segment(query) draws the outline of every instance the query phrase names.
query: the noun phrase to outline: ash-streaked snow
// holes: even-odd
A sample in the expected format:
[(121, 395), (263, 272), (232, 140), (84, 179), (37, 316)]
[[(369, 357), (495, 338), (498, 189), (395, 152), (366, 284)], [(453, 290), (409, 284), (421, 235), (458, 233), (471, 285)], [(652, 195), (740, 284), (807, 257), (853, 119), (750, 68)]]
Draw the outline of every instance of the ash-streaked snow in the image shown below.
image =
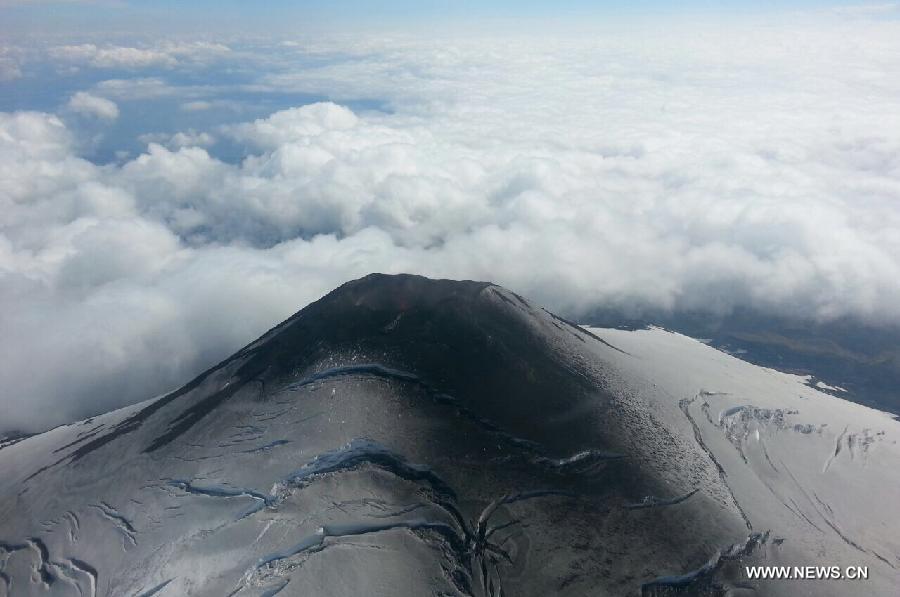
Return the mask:
[[(435, 281), (409, 276), (371, 276), (340, 287), (177, 392), (0, 447), (0, 594), (16, 595), (586, 595), (890, 595), (896, 586), (900, 561), (900, 523), (890, 510), (900, 499), (900, 423), (893, 417), (809, 387), (809, 379), (755, 366), (684, 336), (656, 328), (632, 331), (579, 327), (534, 306), (515, 294), (486, 283)], [(869, 581), (750, 581), (742, 575), (744, 564), (870, 566)]]

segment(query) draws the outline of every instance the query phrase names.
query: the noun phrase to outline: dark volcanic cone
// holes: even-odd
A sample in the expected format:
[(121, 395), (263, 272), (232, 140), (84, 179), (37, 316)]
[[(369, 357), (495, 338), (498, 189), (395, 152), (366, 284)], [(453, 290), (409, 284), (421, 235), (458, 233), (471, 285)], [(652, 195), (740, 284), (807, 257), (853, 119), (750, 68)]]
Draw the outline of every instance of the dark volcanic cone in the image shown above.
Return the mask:
[[(227, 360), (171, 394), (18, 442), (0, 449), (0, 467), (7, 479), (0, 508), (0, 555), (6, 554), (2, 581), (13, 594), (214, 595), (719, 595), (734, 585), (739, 564), (764, 556), (774, 543), (763, 528), (755, 528), (730, 488), (726, 473), (692, 423), (690, 402), (659, 407), (648, 403), (608, 359), (631, 357), (615, 346), (497, 286), (479, 282), (436, 281), (414, 276), (373, 275), (344, 285), (290, 318)], [(661, 422), (669, 415), (679, 417), (677, 425)]]

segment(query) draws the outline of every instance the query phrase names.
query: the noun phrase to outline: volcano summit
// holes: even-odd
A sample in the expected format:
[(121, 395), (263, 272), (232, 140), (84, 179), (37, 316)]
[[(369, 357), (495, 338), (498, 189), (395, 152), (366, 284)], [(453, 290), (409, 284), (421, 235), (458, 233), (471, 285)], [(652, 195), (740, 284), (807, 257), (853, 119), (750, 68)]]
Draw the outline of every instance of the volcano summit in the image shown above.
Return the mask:
[[(516, 294), (489, 283), (434, 280), (413, 276), (372, 275), (343, 285), (180, 389), (161, 397), (0, 446), (0, 595), (367, 595), (376, 596), (627, 595), (889, 595), (896, 587), (900, 565), (900, 446), (900, 423), (891, 416), (809, 387), (808, 379), (752, 365), (682, 335), (655, 328), (634, 331), (583, 328), (535, 306)], [(754, 580), (747, 577), (746, 565), (868, 567), (868, 580)]]

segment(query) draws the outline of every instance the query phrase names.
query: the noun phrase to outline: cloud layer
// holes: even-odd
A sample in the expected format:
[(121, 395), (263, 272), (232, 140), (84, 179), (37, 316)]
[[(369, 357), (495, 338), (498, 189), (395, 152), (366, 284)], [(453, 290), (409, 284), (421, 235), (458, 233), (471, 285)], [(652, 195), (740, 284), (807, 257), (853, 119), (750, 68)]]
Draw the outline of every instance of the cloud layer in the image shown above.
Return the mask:
[(119, 109), (115, 102), (105, 98), (96, 96), (86, 92), (81, 91), (74, 94), (70, 99), (67, 106), (71, 111), (81, 114), (106, 120), (115, 120), (119, 115)]
[(49, 56), (61, 62), (89, 66), (96, 68), (121, 69), (139, 69), (153, 67), (173, 67), (184, 60), (191, 61), (206, 60), (227, 54), (230, 50), (226, 45), (214, 43), (198, 41), (189, 43), (177, 43), (171, 42), (144, 47), (137, 47), (108, 44), (99, 46), (91, 43), (55, 46), (48, 49)]
[[(0, 339), (4, 426), (32, 430), (122, 405), (174, 387), (341, 282), (374, 271), (494, 280), (572, 315), (598, 307), (723, 311), (745, 306), (781, 315), (900, 323), (900, 71), (900, 31), (890, 23), (857, 23), (831, 29), (707, 30), (541, 39), (363, 40), (286, 44), (253, 57), (255, 66), (271, 60), (251, 88), (328, 96), (335, 100), (291, 108), (252, 122), (148, 137), (145, 153), (117, 164), (97, 165), (79, 156), (79, 138), (61, 115), (37, 112), (0, 113)], [(139, 86), (183, 95), (195, 111), (224, 100), (156, 79), (119, 79), (73, 95), (67, 107), (111, 120)], [(139, 63), (135, 52), (103, 53), (95, 46), (77, 59), (101, 69), (112, 61)], [(219, 138), (247, 149), (238, 163), (223, 162), (209, 149)], [(350, 110), (345, 104), (375, 97), (388, 108), (383, 111)], [(67, 50), (55, 60), (71, 61), (77, 52)], [(288, 66), (293, 58), (306, 60), (302, 69)], [(309, 56), (329, 57), (309, 67)]]

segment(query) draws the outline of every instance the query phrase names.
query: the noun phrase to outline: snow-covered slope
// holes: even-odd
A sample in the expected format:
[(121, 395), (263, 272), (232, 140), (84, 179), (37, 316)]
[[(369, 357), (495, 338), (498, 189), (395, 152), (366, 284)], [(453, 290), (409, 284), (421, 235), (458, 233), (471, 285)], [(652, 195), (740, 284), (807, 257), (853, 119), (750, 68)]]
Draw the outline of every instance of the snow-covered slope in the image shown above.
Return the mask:
[[(481, 595), (891, 595), (898, 581), (900, 476), (897, 420), (818, 391), (801, 378), (755, 367), (685, 337), (656, 329), (633, 332), (579, 328), (491, 284), (376, 275), (346, 284), (174, 393), (0, 447), (0, 595)], [(869, 566), (869, 581), (749, 581), (742, 566), (753, 564)]]
[[(604, 358), (615, 367), (628, 387), (625, 392), (635, 394), (675, 433), (692, 436), (714, 465), (697, 484), (706, 485), (709, 477), (718, 478), (726, 500), (741, 510), (749, 528), (767, 533), (779, 542), (780, 559), (797, 565), (869, 566), (869, 581), (833, 581), (811, 589), (808, 581), (783, 582), (786, 594), (891, 595), (900, 587), (900, 445), (900, 423), (891, 415), (820, 392), (808, 378), (757, 367), (687, 337), (657, 328), (632, 332), (606, 329), (591, 329), (598, 336), (622, 348), (630, 354), (605, 354)], [(762, 593), (773, 589), (773, 582), (759, 584)]]

